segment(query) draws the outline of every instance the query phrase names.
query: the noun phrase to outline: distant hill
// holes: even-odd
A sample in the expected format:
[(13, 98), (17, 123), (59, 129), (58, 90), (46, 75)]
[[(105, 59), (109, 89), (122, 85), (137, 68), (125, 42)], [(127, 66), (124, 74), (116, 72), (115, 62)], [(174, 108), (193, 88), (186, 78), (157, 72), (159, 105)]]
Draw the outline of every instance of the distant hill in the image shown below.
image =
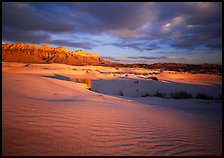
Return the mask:
[(32, 44), (17, 43), (9, 44), (2, 42), (2, 61), (9, 62), (35, 63), (59, 63), (77, 66), (92, 65), (97, 66), (101, 66), (124, 67), (133, 67), (137, 68), (156, 69), (174, 71), (186, 72), (197, 73), (222, 74), (222, 65), (216, 64), (207, 64), (207, 63), (199, 65), (190, 64), (174, 63), (165, 63), (143, 64), (124, 64), (105, 60), (99, 57), (98, 54), (90, 54), (85, 52), (81, 50), (77, 50), (72, 52), (67, 50), (63, 47), (54, 48), (47, 45), (42, 45), (40, 46)]
[(150, 69), (160, 69), (162, 71), (164, 70), (173, 71), (183, 72), (198, 73), (217, 74), (219, 75), (222, 74), (222, 65), (218, 64), (206, 64), (208, 63), (201, 64), (195, 65), (197, 64), (192, 64), (174, 63), (156, 63), (152, 64), (149, 64), (151, 65), (145, 64), (132, 64), (133, 67), (138, 67)]
[(85, 65), (98, 65), (107, 66), (116, 65), (116, 63), (101, 58), (96, 54), (89, 54), (81, 50), (74, 51), (72, 52), (67, 50), (63, 47), (54, 48), (47, 45), (42, 45), (40, 46), (32, 44), (16, 43), (10, 44), (2, 43), (2, 61), (11, 62), (33, 63), (59, 63), (78, 66)]

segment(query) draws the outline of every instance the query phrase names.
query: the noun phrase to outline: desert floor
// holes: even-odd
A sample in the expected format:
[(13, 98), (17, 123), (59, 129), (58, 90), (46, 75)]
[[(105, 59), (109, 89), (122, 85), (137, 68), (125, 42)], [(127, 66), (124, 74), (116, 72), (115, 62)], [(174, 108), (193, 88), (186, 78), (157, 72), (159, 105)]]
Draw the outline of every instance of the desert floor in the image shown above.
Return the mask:
[[(222, 76), (202, 74), (196, 74), (169, 72), (167, 71), (160, 73), (151, 70), (124, 68), (116, 68), (97, 66), (72, 66), (60, 64), (33, 64), (2, 62), (2, 155), (222, 155), (222, 100), (220, 96), (222, 93)], [(194, 97), (187, 99), (178, 99), (170, 98), (169, 95), (180, 91), (184, 91), (190, 93)], [(203, 93), (213, 97), (213, 100), (199, 99), (193, 98), (199, 93)], [(158, 78), (158, 81), (149, 79), (150, 75), (144, 75), (141, 73), (149, 73)], [(167, 97), (161, 98), (154, 95), (157, 92), (165, 93)], [(85, 84), (88, 80), (92, 80), (91, 85)]]

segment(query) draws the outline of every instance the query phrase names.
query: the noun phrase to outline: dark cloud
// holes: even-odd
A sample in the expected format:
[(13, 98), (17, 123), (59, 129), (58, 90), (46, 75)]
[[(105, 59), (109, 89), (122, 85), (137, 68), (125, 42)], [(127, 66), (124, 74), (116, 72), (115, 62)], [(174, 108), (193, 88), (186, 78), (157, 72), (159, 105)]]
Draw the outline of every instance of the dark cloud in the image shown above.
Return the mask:
[(2, 38), (7, 41), (16, 42), (34, 43), (37, 44), (46, 43), (49, 38), (49, 35), (45, 33), (41, 32), (36, 32), (26, 31), (14, 29), (13, 30), (9, 29), (3, 29), (2, 32)]
[[(188, 17), (187, 22), (192, 25), (204, 25), (216, 23), (220, 23), (222, 20), (222, 3), (220, 2), (212, 3), (214, 2), (210, 2), (205, 3), (199, 3), (195, 4), (194, 10), (193, 14), (189, 14), (192, 15)], [(192, 6), (188, 7), (189, 8)]]
[(123, 42), (115, 43), (108, 43), (110, 44), (117, 47), (124, 48), (133, 48), (140, 51), (149, 51), (153, 50), (158, 49), (161, 47), (155, 44), (149, 44), (141, 42), (135, 43), (128, 43), (124, 41)]
[(176, 60), (186, 60), (186, 58), (182, 57), (178, 58), (173, 58)]
[(153, 7), (156, 7), (157, 12), (157, 16), (156, 20), (159, 21), (164, 21), (169, 20), (177, 16), (182, 16), (186, 18), (188, 24), (194, 25), (203, 24), (208, 24), (220, 22), (220, 21), (222, 18), (222, 3), (220, 2), (215, 2), (217, 3), (211, 2), (206, 2), (202, 3), (198, 2), (188, 2), (182, 3), (174, 2), (172, 3), (155, 3), (157, 4)]
[(161, 47), (155, 44), (148, 44), (147, 46), (146, 44), (145, 50), (153, 50), (161, 48)]
[(109, 60), (118, 62), (122, 61), (122, 60), (108, 56), (100, 56), (101, 58)]
[(193, 49), (197, 48), (204, 47), (211, 49), (221, 49), (222, 45), (222, 36), (221, 38), (222, 32), (222, 27), (221, 29), (222, 24), (210, 24), (206, 26), (202, 25), (197, 26), (193, 26), (185, 31), (183, 31), (176, 36), (174, 36), (170, 43), (170, 45), (176, 48), (185, 49)]
[[(163, 45), (179, 50), (186, 49), (190, 51), (194, 49), (207, 49), (206, 52), (217, 52), (213, 50), (222, 50), (222, 3), (212, 2), (194, 3), (196, 2), (166, 3), (139, 2), (133, 3), (123, 2), (119, 3), (113, 2), (92, 2), (84, 3), (80, 2), (70, 3), (49, 3), (42, 3), (2, 2), (2, 28), (3, 40), (39, 43), (44, 43), (89, 49), (97, 45), (91, 39), (85, 40), (86, 42), (82, 43), (70, 40), (72, 35), (78, 37), (84, 35), (92, 36), (96, 35), (99, 36), (105, 34), (115, 39), (108, 44), (118, 47), (134, 49), (140, 51), (149, 51), (159, 49), (164, 49)], [(54, 40), (50, 40), (50, 35), (63, 35), (67, 33), (63, 39)], [(102, 37), (101, 41), (104, 42)]]
[(161, 52), (154, 52), (154, 54), (164, 54), (169, 52), (159, 51)]
[(65, 46), (77, 48), (92, 49), (92, 47), (96, 46), (95, 45), (91, 43), (85, 42), (79, 43), (77, 42), (73, 42), (65, 40), (50, 40), (46, 42), (48, 42), (48, 43), (57, 45), (58, 46)]
[(152, 57), (142, 56), (138, 56), (140, 57), (127, 57), (130, 59), (145, 59), (149, 60), (156, 59), (167, 59), (167, 57), (166, 56)]
[(74, 3), (73, 5), (75, 9), (77, 9), (82, 12), (86, 13), (91, 17), (95, 19), (95, 21), (98, 21), (100, 25), (100, 29), (104, 28), (108, 30), (109, 29), (121, 29), (123, 28), (131, 30), (135, 29), (142, 26), (143, 25), (149, 20), (150, 20), (150, 13), (151, 13), (147, 5), (151, 4), (150, 3), (146, 4), (147, 3), (139, 3), (119, 2), (120, 3), (114, 2), (97, 2), (99, 3), (94, 2), (91, 2), (87, 3)]
[(29, 31), (40, 31), (38, 30), (46, 31), (54, 33), (66, 32), (67, 31), (72, 31), (74, 27), (70, 25), (64, 21), (62, 20), (60, 15), (56, 16), (52, 13), (48, 16), (43, 14), (33, 9), (29, 4), (25, 3), (13, 2), (14, 3), (3, 2), (2, 13), (2, 19), (3, 27), (8, 28), (24, 30)]
[[(186, 2), (188, 3), (156, 3), (155, 8), (156, 6), (156, 14), (157, 16), (153, 22), (149, 26), (149, 27), (142, 32), (143, 36), (139, 39), (144, 40), (157, 40), (163, 44), (167, 44), (175, 48), (180, 49), (186, 49), (190, 50), (205, 47), (209, 49), (221, 49), (222, 45), (222, 7), (221, 3), (192, 3)], [(180, 32), (181, 36), (175, 37), (171, 37), (176, 32)]]

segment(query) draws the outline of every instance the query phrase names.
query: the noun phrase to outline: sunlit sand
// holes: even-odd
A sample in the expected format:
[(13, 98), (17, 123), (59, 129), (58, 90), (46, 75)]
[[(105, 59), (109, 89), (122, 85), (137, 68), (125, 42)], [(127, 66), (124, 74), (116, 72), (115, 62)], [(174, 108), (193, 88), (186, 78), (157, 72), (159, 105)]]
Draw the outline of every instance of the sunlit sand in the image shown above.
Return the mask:
[[(5, 155), (222, 155), (222, 100), (219, 98), (222, 93), (222, 76), (213, 75), (163, 72), (159, 74), (152, 75), (158, 78), (158, 81), (147, 78), (151, 75), (143, 75), (134, 74), (135, 72), (152, 73), (152, 70), (95, 66), (72, 66), (61, 64), (33, 64), (2, 62), (2, 154)], [(152, 95), (157, 91), (168, 94), (180, 91), (185, 91), (192, 94), (192, 98), (184, 99), (177, 99), (166, 97), (157, 97)], [(204, 93), (215, 98), (211, 100), (202, 99), (193, 97), (199, 92)], [(88, 79), (92, 83), (85, 84)]]

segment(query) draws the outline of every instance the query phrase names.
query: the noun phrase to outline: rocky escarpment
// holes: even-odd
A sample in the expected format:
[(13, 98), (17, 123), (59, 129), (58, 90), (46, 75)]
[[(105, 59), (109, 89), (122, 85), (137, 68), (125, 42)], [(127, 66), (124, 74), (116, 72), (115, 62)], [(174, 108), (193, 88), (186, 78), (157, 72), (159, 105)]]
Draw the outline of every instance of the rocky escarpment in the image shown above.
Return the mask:
[(116, 63), (105, 60), (101, 58), (96, 54), (89, 54), (81, 50), (74, 51), (72, 52), (67, 50), (63, 47), (60, 47), (56, 48), (46, 45), (40, 45), (40, 46), (32, 44), (16, 43), (11, 44), (3, 43), (2, 44), (2, 61), (11, 62), (35, 63), (59, 63), (78, 66), (79, 65), (96, 65), (109, 66), (116, 65)]
[(77, 66), (88, 65), (103, 66), (122, 67), (126, 67), (152, 69), (159, 69), (164, 70), (175, 71), (195, 73), (202, 73), (215, 74), (222, 75), (222, 65), (218, 64), (203, 64), (197, 65), (193, 64), (173, 63), (165, 63), (143, 64), (125, 64), (108, 61), (101, 58), (96, 54), (90, 54), (83, 51), (82, 50), (70, 51), (67, 50), (63, 47), (54, 48), (47, 45), (40, 45), (40, 46), (32, 44), (16, 43), (10, 44), (2, 43), (2, 61), (11, 62), (35, 63), (59, 63)]

